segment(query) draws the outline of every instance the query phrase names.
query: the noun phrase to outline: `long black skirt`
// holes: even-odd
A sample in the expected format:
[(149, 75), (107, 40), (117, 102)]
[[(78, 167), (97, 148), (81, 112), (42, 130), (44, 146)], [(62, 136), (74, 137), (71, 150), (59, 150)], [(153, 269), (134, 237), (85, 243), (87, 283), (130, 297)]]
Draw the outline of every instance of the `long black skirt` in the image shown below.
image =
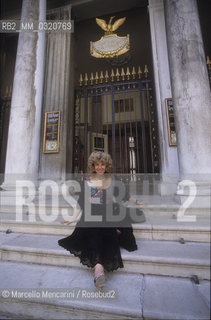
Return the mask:
[(73, 232), (70, 236), (60, 239), (58, 242), (59, 245), (81, 259), (79, 260), (82, 264), (92, 268), (98, 263), (103, 264), (105, 271), (113, 271), (119, 268), (124, 268), (121, 256), (120, 247), (122, 247), (129, 251), (137, 250), (137, 246), (133, 232), (132, 227), (122, 228), (117, 228), (121, 231), (121, 235), (117, 233), (117, 229), (113, 227), (103, 227), (91, 228), (80, 227), (76, 226), (75, 230)]

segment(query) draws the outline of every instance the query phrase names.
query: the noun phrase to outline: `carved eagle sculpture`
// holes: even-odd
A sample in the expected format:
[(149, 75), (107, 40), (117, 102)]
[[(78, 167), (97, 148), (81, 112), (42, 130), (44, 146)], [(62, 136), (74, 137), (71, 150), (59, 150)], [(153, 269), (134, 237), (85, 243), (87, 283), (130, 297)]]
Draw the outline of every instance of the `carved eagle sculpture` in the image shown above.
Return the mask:
[(111, 23), (113, 19), (116, 16), (112, 16), (109, 20), (108, 25), (105, 20), (97, 18), (96, 19), (96, 23), (105, 31), (105, 35), (109, 35), (113, 33), (116, 30), (125, 22), (126, 18), (127, 17), (121, 18), (119, 19), (114, 22), (113, 25)]

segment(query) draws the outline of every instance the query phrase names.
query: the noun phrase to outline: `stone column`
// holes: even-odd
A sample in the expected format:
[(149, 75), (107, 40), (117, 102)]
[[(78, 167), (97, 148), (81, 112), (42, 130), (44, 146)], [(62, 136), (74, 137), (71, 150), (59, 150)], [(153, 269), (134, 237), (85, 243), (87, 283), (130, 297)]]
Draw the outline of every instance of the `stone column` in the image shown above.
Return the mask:
[[(44, 80), (45, 58), (45, 40), (46, 36), (45, 32), (39, 32), (38, 34), (37, 51), (37, 62), (35, 76), (35, 88), (36, 92), (35, 97), (35, 105), (37, 106), (36, 110), (35, 127), (34, 134), (32, 142), (32, 147), (34, 151), (34, 153), (31, 160), (32, 166), (32, 167), (36, 168), (36, 176), (38, 176), (39, 159), (40, 153), (40, 142), (41, 120), (42, 107), (43, 97), (43, 88)], [(46, 19), (46, 0), (39, 0), (39, 20), (41, 21), (45, 21)]]
[(210, 132), (211, 116), (211, 97), (206, 64), (197, 5), (196, 0), (164, 0), (168, 50), (173, 98), (175, 112), (177, 136), (180, 177), (182, 179), (192, 175), (196, 180), (209, 180), (211, 172), (211, 136)]
[[(3, 188), (12, 186), (17, 176), (26, 178), (30, 178), (36, 181), (38, 175), (40, 130), (42, 99), (44, 65), (45, 33), (29, 32), (21, 32), (19, 36), (14, 77), (9, 128), (6, 160), (5, 177)], [(23, 0), (21, 19), (23, 21), (31, 21), (45, 20), (46, 0)]]
[(169, 142), (166, 110), (165, 99), (173, 97), (172, 96), (170, 77), (166, 36), (166, 32), (163, 0), (149, 0), (149, 10), (150, 26), (153, 61), (154, 77), (156, 93), (157, 114), (158, 118), (159, 139), (161, 171), (161, 177), (162, 179), (159, 188), (159, 192), (162, 194), (172, 194), (176, 189), (177, 176), (179, 172), (178, 163), (177, 146), (170, 147)]
[[(49, 154), (41, 152), (40, 159), (40, 179), (53, 179), (59, 182), (64, 181), (66, 177), (66, 160), (67, 138), (67, 129), (72, 130), (68, 122), (68, 111), (70, 103), (70, 49), (71, 33), (62, 31), (60, 32), (54, 32), (46, 34), (46, 62), (44, 86), (43, 109), (42, 119), (43, 118), (42, 132), (44, 127), (44, 113), (50, 111), (61, 111), (60, 149), (59, 153), (49, 153)], [(48, 12), (48, 19), (53, 20), (71, 20), (71, 6), (67, 5), (68, 6), (61, 7)], [(72, 162), (72, 159), (68, 160)]]

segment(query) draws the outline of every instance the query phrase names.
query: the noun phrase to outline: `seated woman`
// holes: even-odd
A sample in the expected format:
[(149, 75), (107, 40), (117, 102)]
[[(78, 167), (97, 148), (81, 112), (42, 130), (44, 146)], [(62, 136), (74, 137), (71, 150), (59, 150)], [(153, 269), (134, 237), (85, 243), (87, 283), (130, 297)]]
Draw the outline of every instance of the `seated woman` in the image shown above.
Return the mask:
[[(118, 224), (118, 222), (113, 223), (107, 219), (108, 208), (117, 208), (119, 204), (113, 204), (113, 198), (115, 185), (115, 181), (112, 176), (113, 169), (112, 164), (112, 160), (109, 154), (102, 152), (93, 152), (88, 159), (88, 175), (85, 181), (81, 185), (81, 190), (78, 202), (79, 206), (74, 208), (73, 217), (69, 220), (62, 221), (62, 223), (70, 224), (77, 221), (76, 227), (71, 235), (58, 241), (58, 244), (79, 258), (81, 263), (89, 267), (94, 268), (94, 280), (95, 286), (100, 290), (106, 281), (104, 270), (109, 272), (123, 267), (123, 263), (121, 257), (120, 246), (130, 251), (137, 250), (137, 246), (133, 232), (131, 222), (127, 223)], [(128, 196), (124, 198), (139, 205), (144, 204)], [(88, 205), (91, 210), (92, 221), (87, 219), (86, 214), (88, 211)], [(87, 197), (84, 196), (87, 191), (89, 195), (87, 204), (85, 200)], [(78, 222), (78, 216), (82, 210), (82, 214)]]

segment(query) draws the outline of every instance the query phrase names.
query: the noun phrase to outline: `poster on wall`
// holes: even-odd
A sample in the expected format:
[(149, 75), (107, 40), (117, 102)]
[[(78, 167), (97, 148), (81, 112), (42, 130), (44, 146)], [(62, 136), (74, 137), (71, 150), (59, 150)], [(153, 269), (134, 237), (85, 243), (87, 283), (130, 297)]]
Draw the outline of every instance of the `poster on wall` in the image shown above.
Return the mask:
[(176, 131), (175, 124), (174, 113), (173, 102), (172, 98), (169, 98), (165, 99), (166, 104), (167, 122), (168, 128), (169, 146), (175, 146), (177, 145), (176, 136)]
[(45, 112), (44, 130), (43, 145), (43, 153), (57, 153), (59, 152), (60, 132), (60, 111), (52, 111), (50, 112)]

